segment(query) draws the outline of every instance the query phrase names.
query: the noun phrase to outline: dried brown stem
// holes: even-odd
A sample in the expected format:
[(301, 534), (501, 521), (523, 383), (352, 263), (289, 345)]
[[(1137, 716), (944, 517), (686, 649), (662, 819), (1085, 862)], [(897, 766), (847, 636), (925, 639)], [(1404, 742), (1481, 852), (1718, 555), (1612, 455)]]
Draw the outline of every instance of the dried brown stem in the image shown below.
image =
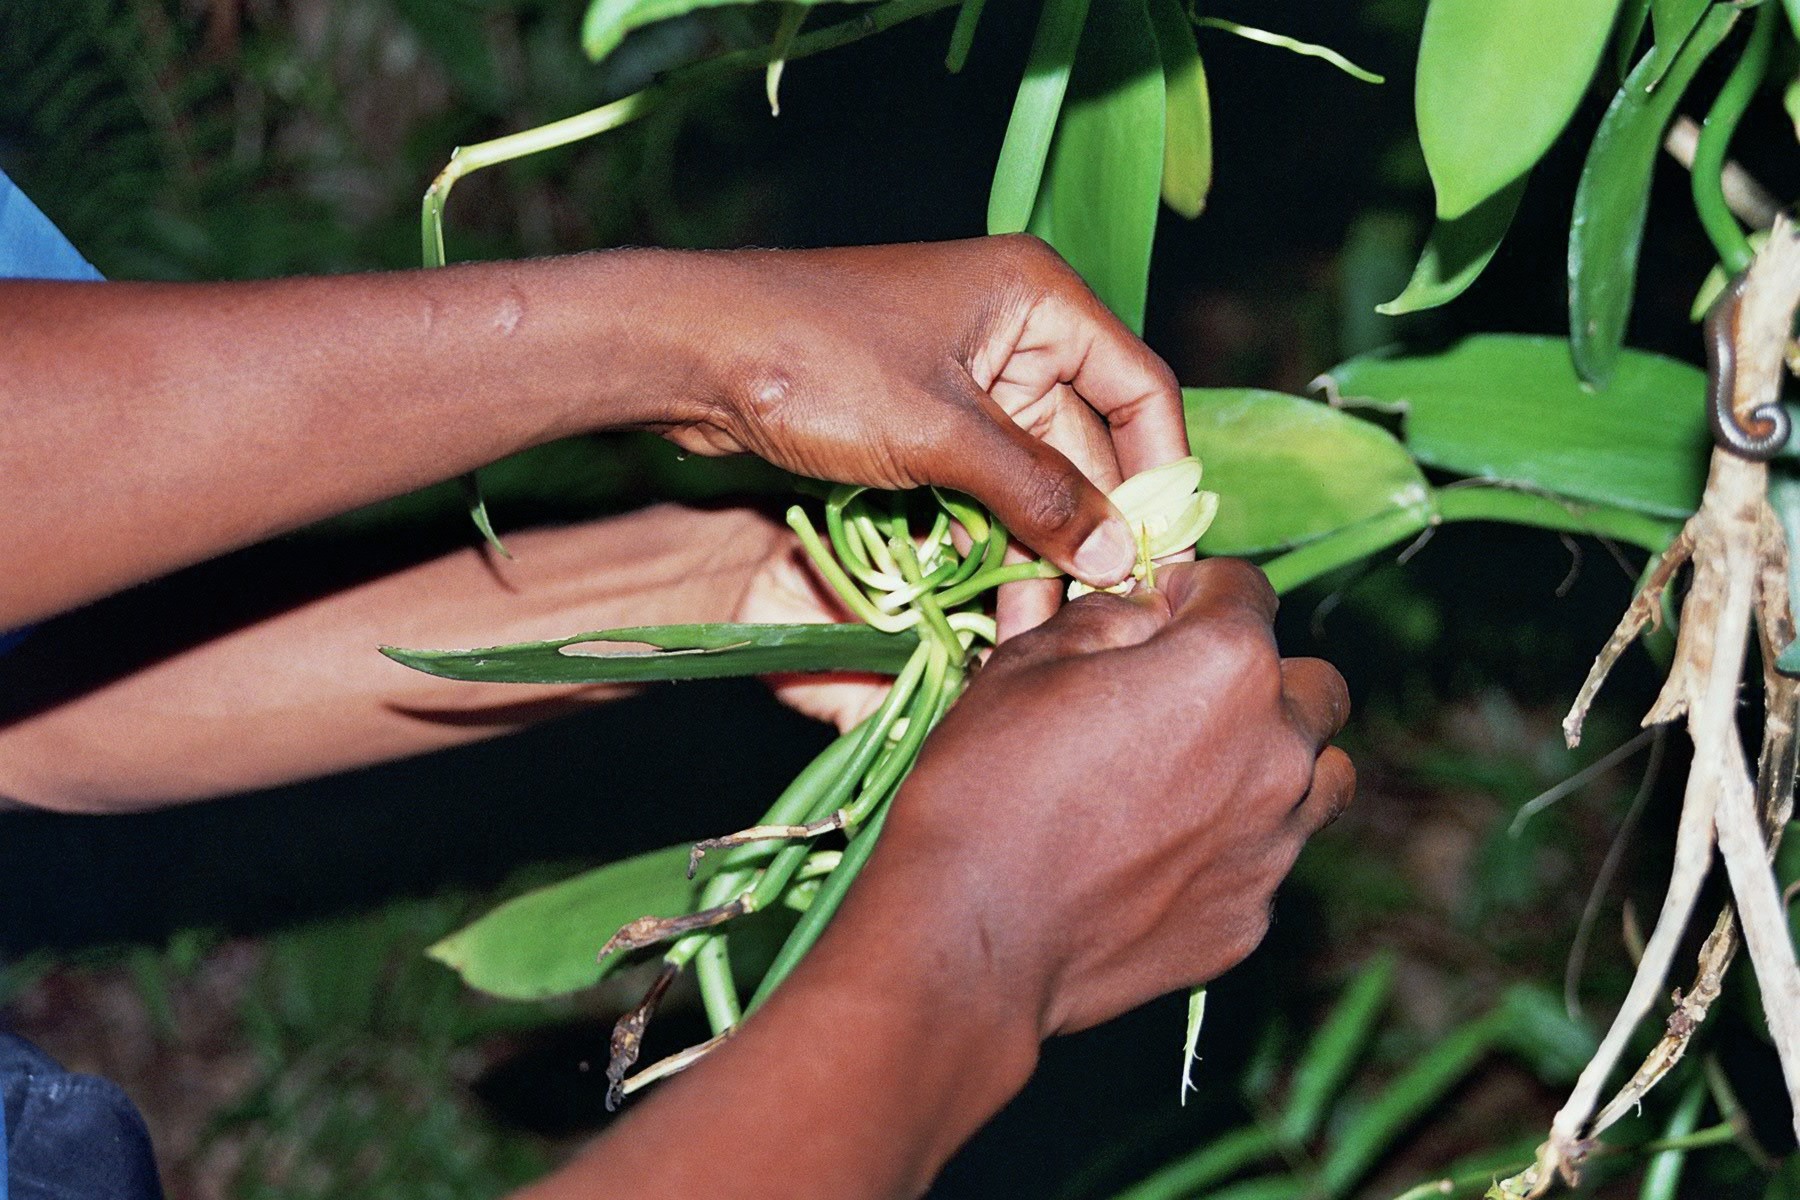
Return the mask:
[(752, 827), (724, 836), (697, 841), (691, 848), (687, 874), (690, 879), (694, 877), (701, 859), (710, 851), (731, 848), (760, 841), (805, 840), (843, 829), (846, 822), (844, 810), (839, 810), (828, 817), (804, 824), (792, 825), (765, 825)]
[(1599, 653), (1563, 722), (1565, 740), (1571, 749), (1579, 744), (1583, 723), (1593, 701), (1618, 659), (1644, 629), (1660, 627), (1662, 595), (1681, 567), (1687, 563), (1694, 553), (1693, 523), (1689, 522), (1672, 541), (1648, 576), (1643, 587), (1630, 603), (1614, 631)]
[(606, 1074), (608, 1086), (605, 1102), (606, 1111), (616, 1111), (622, 1101), (624, 1076), (639, 1056), (644, 1032), (659, 1003), (679, 973), (679, 968), (672, 964), (665, 964), (638, 1005), (618, 1019), (610, 1039), (610, 1056)]
[(1734, 911), (1727, 905), (1720, 913), (1699, 954), (1699, 965), (1695, 980), (1685, 994), (1678, 988), (1672, 996), (1676, 1007), (1667, 1019), (1665, 1033), (1631, 1078), (1600, 1111), (1590, 1126), (1591, 1139), (1641, 1104), (1643, 1097), (1681, 1060), (1695, 1032), (1704, 1021), (1711, 1006), (1722, 992), (1723, 978), (1739, 947)]
[[(1625, 1001), (1592, 1061), (1584, 1069), (1532, 1168), (1504, 1184), (1502, 1194), (1541, 1195), (1558, 1176), (1572, 1183), (1592, 1143), (1594, 1106), (1629, 1037), (1656, 1001), (1717, 845), (1725, 861), (1746, 945), (1763, 989), (1765, 1009), (1800, 1130), (1800, 970), (1769, 864), (1771, 840), (1763, 835), (1760, 818), (1791, 808), (1793, 747), (1781, 723), (1792, 721), (1794, 693), (1785, 684), (1770, 689), (1772, 724), (1765, 734), (1759, 809), (1737, 728), (1737, 707), (1753, 613), (1762, 619), (1765, 661), (1775, 637), (1790, 634), (1785, 617), (1787, 547), (1767, 500), (1767, 466), (1716, 448), (1702, 504), (1631, 606), (1590, 673), (1564, 728), (1573, 743), (1592, 695), (1623, 648), (1649, 620), (1655, 597), (1685, 556), (1694, 563), (1693, 583), (1684, 602), (1674, 663), (1645, 724), (1685, 719), (1695, 751), (1685, 793), (1668, 893)], [(1800, 246), (1790, 222), (1779, 219), (1746, 278), (1734, 328), (1732, 409), (1753, 411), (1776, 400), (1796, 305), (1800, 303)], [(1713, 997), (1733, 939), (1723, 918), (1703, 955), (1701, 979), (1678, 1009), (1671, 1036), (1622, 1093), (1630, 1106), (1678, 1057)], [(1612, 1105), (1601, 1119), (1617, 1116)]]
[(732, 901), (693, 913), (670, 917), (643, 916), (629, 922), (612, 935), (599, 951), (597, 958), (603, 960), (612, 953), (634, 950), (673, 940), (692, 932), (714, 927), (754, 910), (747, 891)]
[(624, 1081), (619, 1090), (622, 1096), (628, 1097), (645, 1086), (688, 1069), (732, 1037), (736, 1031), (735, 1026), (705, 1041), (665, 1057), (639, 1071)]

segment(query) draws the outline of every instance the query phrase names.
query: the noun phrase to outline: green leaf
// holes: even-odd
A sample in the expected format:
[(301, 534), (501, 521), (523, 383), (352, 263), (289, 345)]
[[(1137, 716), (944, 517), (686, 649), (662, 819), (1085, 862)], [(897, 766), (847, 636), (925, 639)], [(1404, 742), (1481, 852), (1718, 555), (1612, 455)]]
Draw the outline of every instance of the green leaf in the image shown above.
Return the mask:
[[(591, 0), (582, 23), (581, 38), (583, 49), (591, 60), (599, 61), (612, 52), (629, 32), (640, 27), (702, 9), (755, 2), (753, 0)], [(809, 8), (828, 0), (793, 0)], [(871, 3), (875, 0), (846, 0), (852, 3)]]
[(1223, 1134), (1211, 1140), (1183, 1158), (1159, 1168), (1154, 1174), (1115, 1196), (1111, 1200), (1180, 1200), (1204, 1194), (1210, 1186), (1258, 1162), (1275, 1156), (1279, 1148), (1274, 1136), (1260, 1125), (1250, 1125)]
[(1340, 1131), (1318, 1174), (1326, 1195), (1343, 1196), (1373, 1167), (1393, 1140), (1447, 1094), (1494, 1046), (1498, 1023), (1490, 1016), (1464, 1025), (1440, 1040)]
[(1089, 0), (1046, 0), (996, 165), (987, 214), (988, 234), (1020, 233), (1027, 227), (1036, 201), (1088, 11)]
[(1162, 182), (1165, 108), (1163, 77), (1154, 34), (1143, 0), (1115, 0), (1092, 8), (1029, 228), (1058, 250), (1102, 301), (1134, 332), (1142, 332), (1150, 260)]
[(1666, 126), (1699, 67), (1725, 37), (1738, 13), (1731, 5), (1719, 5), (1710, 10), (1653, 92), (1644, 87), (1654, 65), (1649, 55), (1637, 65), (1609, 105), (1590, 148), (1577, 189), (1570, 235), (1568, 266), (1572, 352), (1581, 377), (1597, 385), (1605, 383), (1617, 363), (1634, 294), (1638, 254), (1648, 206), (1651, 178)]
[[(903, 667), (918, 643), (913, 633), (887, 634), (861, 624), (754, 625), (722, 623), (641, 627), (589, 632), (555, 640), (469, 650), (414, 650), (382, 646), (381, 652), (393, 660), (426, 673), (452, 679), (493, 682), (583, 684), (719, 678), (776, 673), (850, 671), (895, 674)], [(634, 647), (610, 650), (591, 645), (595, 643), (632, 643)]]
[(1614, 37), (1614, 68), (1616, 76), (1621, 82), (1628, 75), (1637, 52), (1637, 48), (1649, 19), (1651, 0), (1624, 0)]
[[(1660, 1151), (1653, 1156), (1646, 1167), (1639, 1195), (1640, 1200), (1676, 1200), (1683, 1171), (1689, 1151), (1683, 1148)], [(1662, 1139), (1677, 1140), (1694, 1133), (1702, 1108), (1708, 1097), (1707, 1081), (1703, 1078), (1696, 1078), (1690, 1083), (1662, 1132)]]
[(945, 61), (946, 70), (953, 74), (961, 72), (966, 63), (986, 0), (962, 0)]
[(1391, 989), (1395, 965), (1392, 956), (1383, 954), (1371, 961), (1355, 978), (1312, 1039), (1296, 1071), (1287, 1106), (1279, 1121), (1279, 1137), (1283, 1144), (1294, 1147), (1304, 1146), (1320, 1128), (1330, 1105), (1344, 1085), (1356, 1061), (1372, 1035)]
[(1346, 405), (1361, 402), (1404, 412), (1403, 433), (1407, 447), (1422, 464), (1665, 517), (1684, 517), (1697, 507), (1711, 443), (1704, 413), (1705, 375), (1690, 365), (1644, 352), (1625, 352), (1611, 385), (1597, 391), (1586, 388), (1571, 369), (1566, 343), (1554, 338), (1513, 335), (1481, 335), (1467, 338), (1440, 353), (1408, 358), (1361, 357), (1336, 367), (1320, 382)]
[(616, 862), (516, 897), (430, 947), (426, 953), (456, 971), (469, 986), (502, 998), (528, 1000), (565, 994), (593, 985), (628, 956), (613, 954), (605, 965), (597, 961), (598, 950), (622, 925), (643, 915), (674, 916), (691, 910), (710, 871), (704, 860), (695, 880), (685, 878), (689, 847), (682, 844)]
[(1420, 141), (1437, 194), (1437, 215), (1444, 220), (1461, 216), (1529, 172), (1566, 125), (1593, 77), (1621, 0), (1431, 0), (1422, 31), (1415, 96)]
[(1590, 1029), (1568, 1015), (1562, 999), (1540, 985), (1518, 984), (1507, 989), (1497, 1014), (1500, 1039), (1508, 1048), (1528, 1061), (1537, 1077), (1545, 1082), (1572, 1083), (1598, 1047), (1598, 1040)]
[(1403, 447), (1381, 427), (1313, 400), (1257, 389), (1185, 389), (1184, 400), (1191, 443), (1205, 470), (1202, 486), (1220, 494), (1218, 515), (1198, 544), (1202, 552), (1215, 555), (1237, 555), (1263, 552), (1305, 542), (1382, 513), (1398, 510), (1428, 512), (1429, 498), (1426, 482)]
[(1697, 29), (1713, 0), (1650, 0), (1650, 6), (1654, 43), (1650, 57), (1652, 65), (1642, 83), (1645, 88), (1652, 90), (1657, 87), (1680, 51)]
[(1680, 529), (1682, 521), (1613, 505), (1585, 503), (1542, 491), (1524, 490), (1506, 483), (1482, 482), (1470, 485), (1441, 487), (1433, 493), (1439, 522), (1486, 521), (1524, 525), (1554, 531), (1587, 535), (1641, 547), (1654, 555), (1663, 553)]
[(1232, 1184), (1208, 1194), (1207, 1200), (1300, 1200), (1310, 1194), (1309, 1181), (1287, 1174), (1251, 1179)]
[(1513, 219), (1528, 178), (1522, 176), (1456, 219), (1437, 221), (1408, 283), (1399, 296), (1375, 307), (1380, 314), (1395, 316), (1437, 307), (1457, 297), (1475, 281), (1491, 260)]
[(1185, 218), (1196, 218), (1204, 208), (1213, 177), (1211, 117), (1208, 85), (1192, 27), (1179, 0), (1149, 0), (1149, 11), (1156, 34), (1165, 87), (1165, 137), (1161, 188), (1164, 204)]

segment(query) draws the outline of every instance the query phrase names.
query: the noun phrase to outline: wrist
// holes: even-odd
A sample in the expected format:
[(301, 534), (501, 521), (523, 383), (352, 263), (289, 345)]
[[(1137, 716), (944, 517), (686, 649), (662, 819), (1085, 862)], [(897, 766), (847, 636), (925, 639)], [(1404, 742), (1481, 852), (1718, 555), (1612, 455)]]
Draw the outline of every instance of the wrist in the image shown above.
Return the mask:
[(737, 300), (718, 268), (725, 256), (702, 252), (655, 249), (621, 249), (574, 255), (520, 265), (531, 273), (529, 286), (548, 302), (527, 308), (532, 315), (543, 314), (543, 327), (533, 343), (544, 356), (542, 366), (559, 379), (567, 401), (553, 417), (552, 437), (639, 428), (659, 432), (705, 422), (721, 405), (721, 357), (731, 340), (722, 330), (721, 318)]
[(1014, 1096), (1035, 1069), (1041, 1042), (1041, 989), (1010, 971), (976, 910), (952, 902), (953, 887), (937, 887), (927, 896), (909, 885), (921, 878), (948, 883), (939, 876), (883, 871), (878, 861), (862, 876), (805, 966), (862, 999), (862, 1003), (898, 1028), (915, 1030), (924, 1049), (918, 1068), (922, 1077), (938, 1070), (940, 1085), (955, 1093), (973, 1122), (955, 1144)]

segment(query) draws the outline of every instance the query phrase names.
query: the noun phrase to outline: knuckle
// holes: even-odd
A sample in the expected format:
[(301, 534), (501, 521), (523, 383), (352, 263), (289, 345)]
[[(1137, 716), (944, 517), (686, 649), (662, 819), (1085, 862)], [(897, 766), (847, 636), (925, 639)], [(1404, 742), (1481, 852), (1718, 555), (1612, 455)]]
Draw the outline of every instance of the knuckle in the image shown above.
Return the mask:
[(1255, 706), (1254, 711), (1265, 715), (1280, 710), (1283, 683), (1279, 653), (1266, 627), (1249, 620), (1234, 618), (1221, 621), (1211, 635), (1212, 646), (1227, 684)]
[(1152, 403), (1164, 400), (1172, 401), (1179, 410), (1181, 403), (1181, 391), (1178, 377), (1171, 366), (1159, 356), (1155, 354), (1148, 354), (1145, 358), (1144, 366), (1154, 385), (1154, 391), (1149, 399)]
[(1255, 903), (1244, 905), (1222, 940), (1221, 949), (1231, 965), (1237, 964), (1250, 956), (1264, 940), (1272, 923), (1271, 893), (1257, 897)]
[(1303, 800), (1313, 787), (1316, 776), (1316, 759), (1310, 747), (1296, 734), (1278, 739), (1265, 764), (1265, 780), (1282, 806), (1281, 811), (1284, 815)]
[(1260, 567), (1241, 558), (1209, 558), (1198, 564), (1199, 572), (1209, 577), (1208, 582), (1232, 594), (1261, 600), (1274, 598), (1273, 590), (1267, 576)]
[(1034, 462), (1019, 481), (1014, 494), (1019, 517), (1026, 531), (1058, 531), (1069, 525), (1081, 512), (1081, 502), (1075, 484), (1067, 472), (1056, 470), (1045, 464)]
[(1023, 265), (1053, 265), (1057, 267), (1066, 267), (1065, 261), (1057, 251), (1039, 236), (1029, 232), (1015, 232), (997, 236), (995, 240), (1004, 252)]

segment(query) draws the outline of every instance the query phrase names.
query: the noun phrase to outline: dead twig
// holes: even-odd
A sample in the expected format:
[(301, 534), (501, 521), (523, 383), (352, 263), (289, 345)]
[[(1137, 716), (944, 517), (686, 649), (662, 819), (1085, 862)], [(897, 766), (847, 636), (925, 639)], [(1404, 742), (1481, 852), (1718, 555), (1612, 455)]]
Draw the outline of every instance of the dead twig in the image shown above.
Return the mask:
[(679, 967), (665, 963), (638, 1005), (620, 1017), (615, 1025), (610, 1041), (610, 1058), (605, 1074), (608, 1084), (605, 1103), (608, 1112), (616, 1111), (622, 1102), (624, 1094), (624, 1076), (639, 1056), (644, 1033), (661, 1000), (679, 973)]
[(603, 961), (612, 953), (634, 950), (676, 939), (690, 933), (720, 925), (752, 911), (751, 892), (747, 891), (731, 901), (693, 913), (670, 917), (644, 916), (628, 922), (612, 935), (598, 952), (597, 960)]
[(710, 851), (731, 848), (760, 841), (808, 840), (842, 829), (846, 826), (846, 812), (841, 809), (827, 817), (805, 824), (771, 825), (754, 826), (731, 834), (697, 841), (691, 846), (687, 874), (690, 879), (696, 874), (701, 859)]
[(706, 1041), (667, 1056), (647, 1066), (624, 1081), (619, 1089), (621, 1096), (626, 1097), (648, 1085), (688, 1069), (732, 1037), (736, 1031), (736, 1027), (732, 1027)]

